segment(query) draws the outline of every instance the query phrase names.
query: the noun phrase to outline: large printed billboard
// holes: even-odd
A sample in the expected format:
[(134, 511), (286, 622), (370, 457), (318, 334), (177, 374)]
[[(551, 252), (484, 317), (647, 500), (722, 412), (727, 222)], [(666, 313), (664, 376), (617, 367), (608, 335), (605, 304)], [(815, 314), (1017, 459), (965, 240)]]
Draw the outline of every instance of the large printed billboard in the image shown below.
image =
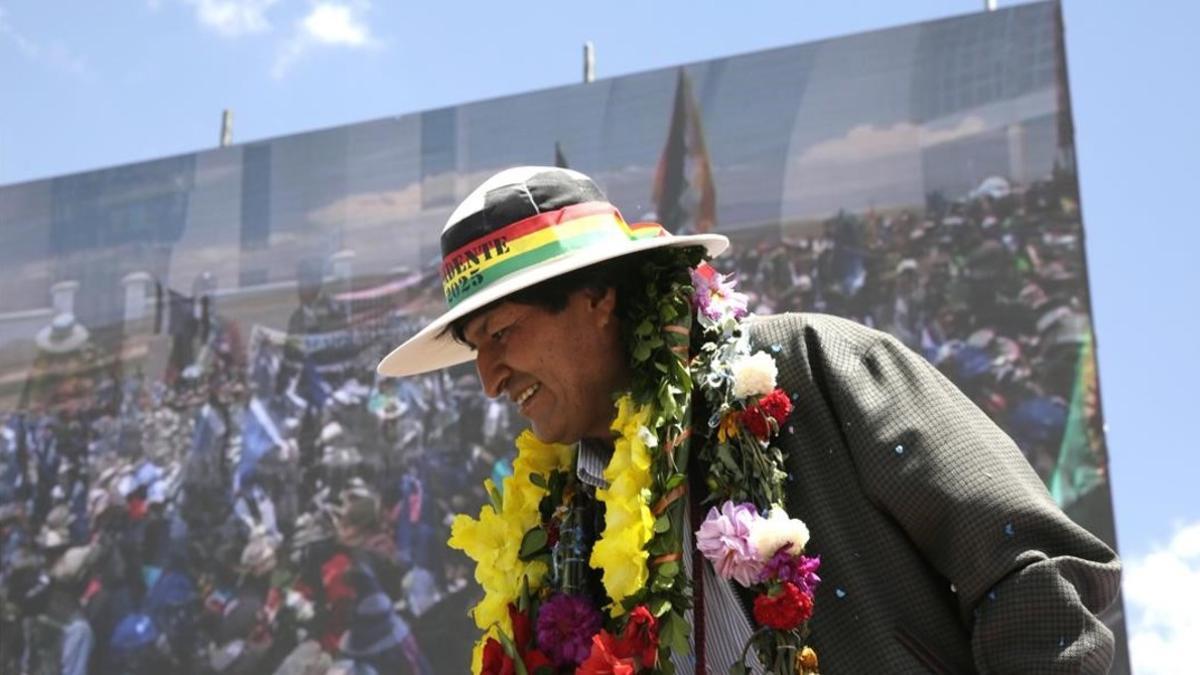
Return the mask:
[[(0, 507), (4, 515), (3, 574), (6, 585), (54, 565), (48, 544), (92, 546), (78, 576), (96, 638), (91, 672), (105, 672), (125, 618), (147, 616), (185, 670), (224, 659), (270, 673), (297, 642), (298, 627), (336, 658), (343, 632), (356, 619), (346, 600), (375, 581), (400, 607), (393, 628), (414, 672), (463, 672), (475, 633), (465, 612), (478, 596), (466, 559), (446, 548), (448, 514), (474, 511), (486, 500), (481, 481), (511, 472), (511, 438), (522, 423), (507, 403), (484, 398), (469, 367), (403, 380), (379, 380), (372, 370), (381, 355), (441, 310), (437, 247), (442, 224), (459, 199), (494, 171), (517, 164), (562, 164), (591, 174), (630, 220), (656, 219), (675, 232), (717, 231), (730, 236), (735, 248), (717, 266), (736, 274), (757, 312), (812, 311), (838, 314), (890, 332), (930, 360), (1011, 435), (1067, 513), (1113, 545), (1114, 535), (1060, 17), (1055, 3), (1035, 4), (793, 46), (0, 188)], [(43, 610), (7, 594), (0, 671), (43, 652), (23, 648), (55, 636), (21, 621)], [(341, 575), (367, 555), (378, 579)], [(1106, 619), (1123, 636), (1119, 606)], [(250, 635), (271, 637), (260, 650)]]

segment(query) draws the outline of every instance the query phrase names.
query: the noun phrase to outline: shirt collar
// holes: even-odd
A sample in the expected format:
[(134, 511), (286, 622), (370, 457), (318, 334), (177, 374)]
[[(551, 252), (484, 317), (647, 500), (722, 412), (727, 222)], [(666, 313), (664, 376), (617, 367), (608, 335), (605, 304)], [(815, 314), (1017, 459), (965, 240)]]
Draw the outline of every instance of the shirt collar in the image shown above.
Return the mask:
[(576, 476), (585, 484), (594, 488), (607, 489), (608, 483), (603, 476), (603, 472), (612, 455), (612, 450), (601, 443), (584, 439), (578, 443)]

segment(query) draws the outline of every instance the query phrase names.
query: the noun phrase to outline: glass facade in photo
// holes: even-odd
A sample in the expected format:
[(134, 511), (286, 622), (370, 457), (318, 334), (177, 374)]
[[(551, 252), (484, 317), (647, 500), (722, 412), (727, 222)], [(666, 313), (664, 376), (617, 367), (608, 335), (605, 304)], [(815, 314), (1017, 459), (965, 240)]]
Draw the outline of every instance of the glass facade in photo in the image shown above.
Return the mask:
[[(734, 242), (717, 267), (735, 273), (757, 312), (811, 311), (838, 314), (891, 333), (932, 362), (1013, 437), (1066, 513), (1113, 546), (1115, 539), (1059, 9), (1041, 2), (59, 177), (0, 187), (0, 551), (6, 595), (0, 637), (0, 672), (31, 672), (68, 629), (28, 620), (50, 610), (22, 596), (49, 566), (45, 542), (91, 547), (79, 588), (95, 638), (88, 672), (109, 672), (139, 652), (122, 642), (137, 623), (161, 638), (157, 656), (181, 672), (199, 672), (218, 663), (272, 673), (296, 644), (297, 629), (335, 655), (354, 614), (346, 598), (383, 591), (398, 607), (389, 629), (412, 673), (464, 672), (476, 632), (466, 611), (478, 598), (466, 558), (446, 547), (450, 514), (475, 511), (487, 500), (481, 482), (508, 476), (520, 419), (507, 402), (486, 399), (470, 366), (399, 380), (377, 378), (375, 363), (444, 308), (438, 276), (440, 230), (456, 203), (490, 174), (516, 164), (565, 165), (593, 176), (629, 221), (654, 219), (676, 232), (720, 231)], [(1104, 617), (1122, 639), (1114, 672), (1127, 670), (1119, 604)], [(344, 553), (349, 540), (370, 565)], [(338, 574), (357, 565), (371, 574)]]

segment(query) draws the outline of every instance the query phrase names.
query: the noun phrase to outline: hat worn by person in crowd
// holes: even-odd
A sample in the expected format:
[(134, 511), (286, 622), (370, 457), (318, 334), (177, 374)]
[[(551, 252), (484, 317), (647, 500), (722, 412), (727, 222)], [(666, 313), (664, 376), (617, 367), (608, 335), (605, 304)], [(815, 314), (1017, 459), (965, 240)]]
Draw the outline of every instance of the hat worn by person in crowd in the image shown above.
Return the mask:
[(55, 316), (50, 325), (41, 329), (35, 336), (35, 342), (40, 349), (46, 352), (56, 354), (62, 354), (73, 351), (83, 345), (89, 339), (89, 331), (77, 321), (72, 313), (62, 313)]
[(456, 320), (505, 297), (543, 281), (617, 257), (661, 248), (703, 246), (710, 256), (718, 255), (728, 247), (728, 238), (713, 234), (674, 236), (655, 223), (627, 223), (591, 179), (581, 173), (562, 168), (527, 166), (500, 171), (474, 190), (450, 216), (441, 234), (441, 277), (448, 310), (385, 357), (378, 366), (378, 373), (388, 376), (414, 375), (466, 362), (474, 358), (470, 348), (455, 341), (446, 329)]

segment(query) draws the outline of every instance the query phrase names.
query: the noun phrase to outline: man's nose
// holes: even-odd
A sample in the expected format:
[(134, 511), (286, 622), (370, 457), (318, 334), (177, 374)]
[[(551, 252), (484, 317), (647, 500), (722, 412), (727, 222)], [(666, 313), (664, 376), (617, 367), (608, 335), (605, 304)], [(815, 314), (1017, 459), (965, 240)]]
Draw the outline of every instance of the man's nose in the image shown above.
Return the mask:
[(476, 361), (477, 371), (485, 394), (490, 398), (496, 398), (504, 393), (507, 381), (511, 373), (500, 357), (491, 349), (481, 349), (477, 352)]

